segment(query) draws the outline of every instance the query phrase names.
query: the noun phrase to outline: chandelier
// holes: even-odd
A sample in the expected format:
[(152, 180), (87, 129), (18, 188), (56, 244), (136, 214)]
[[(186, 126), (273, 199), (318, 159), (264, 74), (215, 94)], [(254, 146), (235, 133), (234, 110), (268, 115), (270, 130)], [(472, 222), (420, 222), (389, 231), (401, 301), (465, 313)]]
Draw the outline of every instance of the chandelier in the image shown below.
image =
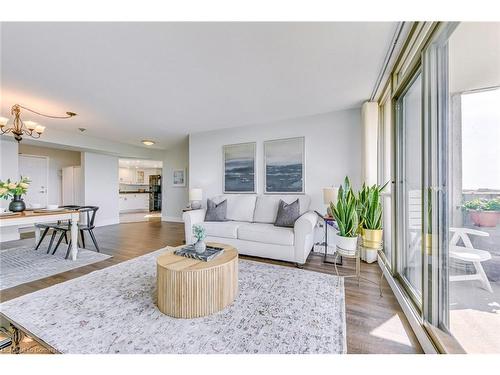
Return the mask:
[(1, 135), (12, 133), (16, 141), (20, 142), (23, 136), (29, 136), (33, 138), (39, 138), (44, 131), (45, 127), (33, 121), (23, 121), (20, 116), (21, 114), (21, 109), (25, 110), (44, 117), (58, 119), (67, 119), (76, 116), (76, 113), (70, 112), (66, 112), (66, 116), (55, 116), (43, 114), (18, 104), (14, 104), (11, 109), (11, 113), (14, 117), (11, 127), (6, 127), (6, 126), (10, 119), (4, 117), (0, 117), (0, 129)]

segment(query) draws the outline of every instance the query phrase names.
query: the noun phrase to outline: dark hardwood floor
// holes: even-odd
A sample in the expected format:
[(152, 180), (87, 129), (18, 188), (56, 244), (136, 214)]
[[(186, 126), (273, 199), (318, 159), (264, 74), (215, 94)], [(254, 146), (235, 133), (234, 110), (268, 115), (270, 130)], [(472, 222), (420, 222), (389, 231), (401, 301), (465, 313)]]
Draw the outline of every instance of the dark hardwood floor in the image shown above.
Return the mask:
[[(362, 280), (359, 288), (356, 279), (345, 279), (347, 334), (347, 348), (349, 353), (421, 353), (422, 350), (390, 288), (386, 281), (382, 281), (383, 296), (379, 297), (379, 289), (377, 285)], [(176, 246), (183, 243), (184, 235), (183, 224), (156, 221), (128, 223), (98, 228), (95, 231), (98, 242), (102, 252), (114, 256), (103, 261), (39, 280), (24, 284), (0, 292), (0, 301), (4, 301), (51, 286), (130, 259), (158, 249), (167, 245)], [(311, 253), (303, 269), (314, 271), (335, 274), (334, 265), (324, 263), (321, 255)], [(361, 271), (363, 276), (378, 283), (381, 273), (377, 264), (367, 264), (362, 262)], [(47, 351), (35, 342), (28, 338), (23, 341), (22, 350), (28, 353), (43, 353)], [(339, 271), (343, 274), (350, 274), (354, 272), (354, 262), (347, 259)], [(243, 258), (293, 267), (291, 263), (241, 256)], [(1, 249), (18, 246), (19, 240), (1, 244)]]

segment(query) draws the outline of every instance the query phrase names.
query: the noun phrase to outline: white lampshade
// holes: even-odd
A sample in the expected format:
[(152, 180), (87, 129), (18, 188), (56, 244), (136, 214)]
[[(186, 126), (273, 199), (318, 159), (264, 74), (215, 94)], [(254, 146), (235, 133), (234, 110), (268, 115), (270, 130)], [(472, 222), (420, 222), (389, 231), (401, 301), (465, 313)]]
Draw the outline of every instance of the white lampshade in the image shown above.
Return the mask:
[(325, 205), (329, 205), (332, 202), (336, 203), (335, 202), (337, 201), (337, 197), (338, 189), (333, 187), (327, 187), (323, 188), (323, 200)]
[(35, 130), (35, 132), (39, 133), (43, 133), (45, 129), (45, 126), (39, 125), (37, 125), (34, 130)]
[(203, 194), (202, 189), (198, 188), (191, 188), (193, 189), (189, 189), (189, 200), (192, 201), (200, 201), (202, 200), (202, 196)]
[(33, 130), (39, 125), (36, 122), (32, 121), (24, 121), (24, 125), (25, 125), (27, 129), (32, 130)]
[(2, 127), (6, 125), (8, 123), (9, 119), (5, 117), (0, 117), (0, 126), (2, 126)]

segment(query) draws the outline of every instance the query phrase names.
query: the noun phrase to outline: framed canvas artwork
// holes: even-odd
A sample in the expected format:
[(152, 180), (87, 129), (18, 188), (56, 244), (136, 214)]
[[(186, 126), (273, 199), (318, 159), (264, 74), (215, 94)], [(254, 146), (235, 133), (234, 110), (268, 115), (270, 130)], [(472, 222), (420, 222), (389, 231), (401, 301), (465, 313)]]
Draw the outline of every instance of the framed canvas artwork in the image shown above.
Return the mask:
[(247, 143), (228, 145), (223, 146), (223, 193), (256, 193), (256, 142), (251, 143)]
[(301, 194), (305, 193), (305, 144), (304, 137), (293, 138), (274, 140), (264, 142), (264, 179), (265, 193), (270, 194)]
[(171, 184), (175, 187), (184, 187), (186, 186), (185, 175), (185, 169), (175, 169), (173, 170), (172, 181), (173, 183)]

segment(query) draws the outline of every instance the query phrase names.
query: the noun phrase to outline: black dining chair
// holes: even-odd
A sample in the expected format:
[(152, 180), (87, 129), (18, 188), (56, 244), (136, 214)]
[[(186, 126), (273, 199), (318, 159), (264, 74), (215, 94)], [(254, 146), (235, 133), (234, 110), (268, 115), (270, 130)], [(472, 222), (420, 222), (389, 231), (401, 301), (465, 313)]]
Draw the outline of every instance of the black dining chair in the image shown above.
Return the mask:
[[(78, 228), (80, 236), (82, 243), (82, 247), (85, 248), (85, 238), (84, 234), (86, 230), (89, 234), (96, 250), (100, 253), (100, 249), (93, 231), (95, 227), (95, 219), (96, 213), (99, 207), (95, 206), (81, 206), (78, 211), (85, 214), (86, 222), (78, 224)], [(67, 232), (70, 231), (70, 225), (58, 227), (54, 230), (62, 232), (59, 238), (52, 254), (55, 254), (63, 238), (67, 238)], [(68, 243), (67, 252), (65, 258), (67, 259), (70, 253), (71, 245), (71, 239)]]
[[(62, 221), (61, 220), (54, 223), (40, 224), (35, 224), (35, 226), (43, 230), (42, 234), (38, 242), (35, 247), (37, 251), (47, 234), (50, 229), (53, 229), (52, 235), (49, 244), (47, 251), (47, 254), (49, 254), (56, 236), (57, 232), (54, 228), (65, 226), (69, 227), (69, 221), (66, 220)], [(58, 207), (72, 210), (77, 210), (81, 207), (77, 205), (66, 205), (62, 206)], [(66, 243), (68, 243), (67, 236), (64, 236)]]

